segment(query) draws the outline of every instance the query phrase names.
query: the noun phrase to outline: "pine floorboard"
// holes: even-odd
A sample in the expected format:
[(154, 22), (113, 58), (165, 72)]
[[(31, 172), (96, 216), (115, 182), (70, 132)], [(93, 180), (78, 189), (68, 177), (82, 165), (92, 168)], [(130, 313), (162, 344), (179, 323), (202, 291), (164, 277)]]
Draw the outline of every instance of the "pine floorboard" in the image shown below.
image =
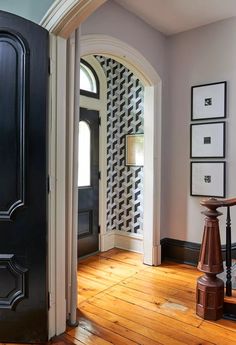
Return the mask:
[(224, 345), (236, 345), (236, 322), (222, 319), (216, 322), (204, 321), (195, 314), (195, 296), (196, 280), (200, 273), (193, 267), (176, 263), (166, 262), (158, 267), (151, 267), (142, 264), (142, 255), (117, 249), (113, 249), (107, 252), (98, 254), (80, 261), (78, 265), (78, 318), (79, 324), (77, 328), (68, 329), (66, 333), (48, 343), (55, 345), (92, 345), (105, 345), (109, 344), (118, 345), (132, 345), (136, 344), (143, 345), (205, 345), (209, 344)]
[(79, 287), (78, 302), (78, 313), (79, 327), (68, 330), (65, 336), (68, 341), (78, 341), (83, 344), (112, 344), (116, 345), (143, 344), (152, 345), (156, 344), (169, 345), (205, 345), (209, 344), (230, 345), (236, 344), (236, 323), (228, 320), (220, 320), (216, 322), (204, 321), (195, 314), (195, 298), (196, 280), (200, 273), (193, 267), (175, 263), (167, 262), (158, 267), (151, 267), (142, 264), (142, 255), (117, 249), (113, 249), (107, 252), (98, 254), (80, 261), (78, 267), (78, 283)]

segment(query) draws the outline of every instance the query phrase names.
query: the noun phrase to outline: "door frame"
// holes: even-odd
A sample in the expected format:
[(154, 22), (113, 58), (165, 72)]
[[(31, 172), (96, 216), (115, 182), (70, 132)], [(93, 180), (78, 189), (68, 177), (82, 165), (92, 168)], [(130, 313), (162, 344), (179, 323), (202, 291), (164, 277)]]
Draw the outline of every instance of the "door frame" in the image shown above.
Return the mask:
[[(155, 266), (161, 263), (160, 229), (161, 225), (161, 110), (161, 100), (162, 82), (160, 77), (148, 61), (136, 50), (129, 45), (111, 36), (98, 34), (100, 35), (85, 35), (80, 37), (80, 51), (81, 57), (94, 54), (101, 54), (113, 58), (124, 65), (136, 75), (144, 86), (144, 183), (144, 228), (143, 245), (144, 263)], [(104, 248), (109, 247), (109, 234), (105, 232), (103, 237), (104, 243)]]
[[(144, 224), (147, 241), (144, 241), (144, 263), (151, 265), (158, 265), (161, 261), (160, 230), (161, 218), (161, 116), (162, 112), (161, 103), (162, 82), (160, 76), (147, 60), (136, 50), (127, 44), (112, 37), (101, 35), (90, 35), (79, 38), (78, 29), (76, 41), (81, 43), (76, 48), (71, 44), (69, 49), (73, 56), (67, 62), (67, 40), (74, 30), (106, 0), (58, 0), (51, 7), (41, 22), (42, 26), (50, 31), (50, 48), (51, 68), (49, 102), (49, 160), (50, 191), (49, 202), (49, 275), (50, 305), (49, 316), (49, 338), (65, 331), (67, 317), (72, 324), (76, 324), (76, 272), (77, 268), (73, 240), (70, 248), (66, 251), (65, 244), (69, 238), (73, 239), (77, 235), (75, 219), (71, 219), (71, 228), (67, 228), (67, 220), (68, 214), (73, 218), (73, 210), (69, 210), (66, 206), (68, 200), (66, 190), (68, 186), (67, 175), (68, 164), (67, 125), (67, 118), (72, 117), (70, 122), (78, 125), (79, 115), (77, 110), (79, 106), (79, 85), (78, 76), (75, 72), (77, 59), (79, 62), (80, 56), (98, 53), (113, 57), (126, 66), (138, 76), (145, 86), (145, 114), (148, 114), (149, 118), (144, 129), (146, 133), (145, 140), (145, 145), (144, 190)], [(76, 176), (77, 163), (76, 154), (77, 144), (75, 130), (73, 134), (74, 142), (74, 149), (72, 162), (70, 162), (74, 181), (77, 181)], [(69, 195), (76, 201), (75, 190), (72, 186)], [(66, 309), (66, 298), (67, 290), (70, 290), (68, 302), (70, 306)], [(69, 62), (73, 64), (68, 71), (67, 66)], [(71, 94), (67, 100), (69, 89)], [(69, 273), (67, 269), (70, 265)]]

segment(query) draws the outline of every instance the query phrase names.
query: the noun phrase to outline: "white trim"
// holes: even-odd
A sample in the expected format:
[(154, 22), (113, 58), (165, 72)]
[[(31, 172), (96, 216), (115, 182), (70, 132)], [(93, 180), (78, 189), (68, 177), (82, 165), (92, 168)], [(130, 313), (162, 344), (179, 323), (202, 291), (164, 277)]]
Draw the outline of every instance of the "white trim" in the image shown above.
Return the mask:
[(139, 253), (143, 254), (143, 250), (144, 240), (143, 236), (137, 234), (127, 233), (123, 231), (116, 231), (118, 230), (114, 231), (114, 246), (117, 248), (124, 249), (130, 251)]
[(108, 232), (105, 233), (101, 234), (99, 239), (101, 248), (103, 248), (103, 251), (107, 251), (114, 248), (115, 246), (114, 232), (112, 231)]
[(104, 244), (103, 245), (104, 251), (107, 251), (113, 248), (118, 248), (126, 250), (143, 254), (143, 236), (141, 235), (131, 233), (127, 233), (123, 231), (115, 230), (100, 235), (100, 242)]
[(85, 20), (99, 7), (108, 0), (56, 0), (52, 5), (47, 12), (39, 24), (50, 32), (60, 36), (64, 38), (69, 38), (70, 34)]
[(153, 266), (156, 266), (161, 264), (161, 245), (154, 245), (153, 247), (152, 254)]
[[(67, 43), (65, 39), (57, 37), (57, 70), (56, 91), (57, 95), (56, 102), (56, 158), (56, 211), (56, 222), (55, 226), (56, 230), (56, 302), (56, 336), (65, 331), (66, 327), (66, 310), (65, 287), (66, 276), (65, 273), (65, 243), (66, 239), (65, 232), (65, 202), (66, 198), (65, 191), (65, 181), (66, 177), (65, 173), (66, 141), (66, 94), (65, 90), (66, 84), (66, 59)], [(61, 312), (59, 314), (57, 310)]]
[(149, 86), (158, 84), (161, 80), (159, 76), (156, 71), (144, 56), (131, 46), (113, 37), (107, 35), (97, 34), (91, 34), (87, 35), (82, 35), (80, 40), (81, 52), (81, 56), (87, 55), (100, 54), (116, 58), (116, 60), (122, 63), (129, 69), (135, 73), (136, 75), (144, 84)]
[[(161, 90), (162, 86), (160, 77), (148, 61), (135, 49), (123, 42), (115, 38), (105, 35), (85, 35), (81, 36), (80, 45), (81, 56), (92, 54), (100, 54), (112, 57), (126, 66), (138, 76), (145, 88), (144, 121), (145, 162), (144, 165), (144, 263), (150, 265), (157, 265), (161, 263), (161, 256), (160, 252), (161, 248), (160, 243), (161, 187)], [(103, 236), (102, 240), (107, 238)]]
[(68, 86), (67, 84), (68, 97), (66, 125), (67, 126), (66, 165), (66, 208), (67, 206), (66, 215), (66, 256), (66, 271), (67, 279), (66, 283), (67, 301), (67, 316), (70, 312), (71, 298), (71, 288), (72, 256), (72, 232), (73, 214), (72, 210), (73, 206), (73, 166), (74, 126), (74, 94), (75, 82), (74, 78), (75, 62), (75, 46), (74, 37), (71, 37), (67, 43), (68, 64), (67, 68), (68, 74)]
[[(144, 236), (144, 260), (145, 264), (156, 266), (161, 263), (161, 254), (157, 254), (157, 250), (161, 248), (160, 246), (161, 202), (161, 116), (155, 116), (155, 114), (161, 114), (161, 82), (152, 87), (145, 87), (144, 104), (145, 113), (144, 120), (144, 229), (153, 229), (152, 231), (148, 231), (149, 240), (146, 240), (146, 233)], [(150, 245), (152, 242), (153, 246)]]
[[(50, 161), (49, 167), (50, 181), (55, 181), (55, 186), (52, 190), (49, 200), (49, 286), (52, 299), (52, 305), (49, 311), (49, 337), (63, 332), (66, 327), (65, 274), (65, 262), (66, 258), (65, 247), (65, 237), (66, 231), (65, 220), (65, 154), (66, 128), (65, 124), (66, 114), (66, 41), (60, 38), (51, 36), (51, 54), (55, 68), (50, 81), (50, 100), (51, 104), (49, 117), (51, 122), (49, 139)], [(155, 135), (161, 143), (161, 126), (156, 126), (161, 120), (160, 98), (161, 80), (155, 70), (150, 64), (139, 52), (120, 41), (111, 37), (100, 35), (90, 35), (90, 37), (83, 37), (81, 44), (83, 56), (95, 53), (99, 53), (114, 57), (136, 73), (145, 86), (149, 86), (155, 102), (151, 116), (156, 117), (155, 128), (152, 128), (150, 135)], [(107, 0), (57, 0), (51, 7), (41, 22), (41, 25), (53, 34), (66, 38), (92, 13)], [(154, 160), (153, 166), (155, 177), (150, 182), (155, 192), (152, 198), (152, 209), (150, 221), (148, 219), (148, 209), (144, 221), (145, 241), (147, 237), (148, 241), (144, 246), (144, 262), (150, 264), (160, 264), (160, 248), (159, 244), (160, 230), (161, 168), (161, 146), (152, 148), (154, 155), (150, 159)], [(144, 203), (147, 207), (149, 200), (145, 199)], [(159, 104), (155, 103), (159, 98)], [(145, 198), (148, 198), (147, 192)], [(77, 217), (77, 214), (72, 217)]]
[(71, 220), (71, 228), (66, 230), (71, 232), (71, 242), (68, 248), (68, 255), (70, 252), (69, 262), (68, 262), (70, 274), (70, 285), (67, 289), (71, 290), (67, 300), (67, 307), (69, 304), (68, 313), (68, 323), (71, 325), (77, 325), (77, 248), (78, 220), (77, 213), (78, 215), (78, 190), (77, 186), (78, 176), (78, 140), (79, 120), (80, 88), (80, 70), (79, 66), (80, 58), (80, 48), (79, 43), (80, 33), (78, 28), (71, 39), (71, 44), (69, 45), (70, 51), (69, 57), (71, 58), (68, 66), (70, 70), (68, 77), (69, 86), (67, 92), (69, 109), (71, 112), (67, 117), (70, 127), (67, 131), (67, 158), (70, 158), (66, 165), (71, 167), (71, 183), (67, 187), (68, 196), (71, 196), (71, 209), (67, 210), (69, 217)]
[(66, 79), (66, 40), (51, 34), (50, 39), (51, 74), (49, 80), (49, 138), (48, 142), (49, 148), (49, 170), (50, 182), (49, 205), (49, 228), (48, 232), (49, 278), (50, 305), (49, 312), (49, 339), (54, 336), (60, 334), (66, 330), (66, 310), (65, 287), (66, 276), (65, 263), (66, 254), (65, 251), (65, 243), (66, 237), (65, 228), (65, 175), (66, 121), (66, 95), (65, 91)]
[[(161, 219), (162, 195), (163, 191), (162, 186), (162, 132), (162, 82), (160, 82), (153, 87), (153, 93), (154, 91), (153, 101), (154, 126), (152, 130), (153, 134), (154, 156), (154, 177), (153, 181), (154, 199), (154, 208), (153, 231), (153, 250), (152, 265), (156, 266), (161, 264), (161, 247), (160, 243), (161, 239)], [(149, 249), (150, 248), (146, 248), (146, 256)], [(154, 115), (157, 114), (157, 116)]]
[(48, 118), (49, 138), (48, 171), (50, 178), (49, 208), (49, 216), (48, 243), (49, 271), (48, 275), (49, 279), (49, 286), (48, 286), (51, 296), (50, 306), (49, 311), (49, 339), (55, 335), (56, 323), (56, 300), (55, 302), (56, 288), (55, 280), (56, 274), (56, 210), (56, 198), (55, 187), (56, 165), (55, 149), (56, 143), (56, 101), (55, 103), (56, 96), (56, 36), (50, 35), (50, 47), (51, 74), (49, 80), (49, 114)]

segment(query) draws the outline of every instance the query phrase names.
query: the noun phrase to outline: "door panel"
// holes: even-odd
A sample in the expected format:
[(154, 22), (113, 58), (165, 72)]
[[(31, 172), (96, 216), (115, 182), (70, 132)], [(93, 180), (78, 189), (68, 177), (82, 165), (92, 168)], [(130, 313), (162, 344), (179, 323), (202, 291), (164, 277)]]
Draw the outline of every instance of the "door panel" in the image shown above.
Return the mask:
[(0, 136), (0, 161), (5, 163), (1, 165), (0, 174), (0, 180), (5, 187), (1, 189), (0, 198), (0, 220), (6, 219), (10, 219), (14, 211), (18, 208), (24, 206), (25, 188), (25, 161), (25, 130), (25, 117), (26, 101), (25, 97), (26, 91), (26, 68), (28, 67), (27, 58), (27, 53), (28, 49), (25, 43), (21, 42), (15, 34), (7, 32), (0, 32), (0, 74), (1, 78), (0, 89), (1, 100), (0, 105), (0, 129), (5, 129)]
[[(99, 248), (98, 236), (99, 192), (99, 114), (97, 111), (80, 108), (80, 121), (84, 121), (90, 132), (84, 137), (84, 142), (80, 143), (82, 148), (82, 153), (84, 161), (80, 157), (79, 162), (79, 177), (78, 198), (79, 199), (78, 206), (78, 255), (79, 257), (90, 254), (97, 251)], [(83, 177), (81, 169), (86, 169), (85, 173), (89, 174), (90, 176)], [(84, 186), (82, 181), (86, 181)]]
[(46, 244), (47, 228), (47, 167), (46, 144), (48, 64), (48, 32), (37, 25), (19, 17), (0, 11), (0, 168), (0, 232), (1, 236), (0, 249), (0, 342), (28, 342), (45, 341), (47, 337), (47, 297), (48, 293), (47, 282), (47, 248)]

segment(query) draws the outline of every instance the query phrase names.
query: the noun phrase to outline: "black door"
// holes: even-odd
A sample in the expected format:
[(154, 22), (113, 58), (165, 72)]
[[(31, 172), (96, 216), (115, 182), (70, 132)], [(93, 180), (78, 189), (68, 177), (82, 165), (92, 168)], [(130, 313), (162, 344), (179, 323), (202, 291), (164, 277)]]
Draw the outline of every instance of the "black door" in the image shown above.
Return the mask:
[(47, 183), (46, 144), (48, 61), (48, 32), (37, 25), (19, 17), (0, 11), (0, 237), (0, 342), (27, 342), (46, 341), (48, 332), (47, 327), (47, 264), (46, 260), (47, 252), (46, 242), (47, 226)]
[(97, 111), (80, 108), (79, 149), (79, 163), (78, 196), (79, 200), (78, 205), (78, 256), (80, 257), (98, 251), (99, 247), (98, 235), (99, 203), (99, 114)]

